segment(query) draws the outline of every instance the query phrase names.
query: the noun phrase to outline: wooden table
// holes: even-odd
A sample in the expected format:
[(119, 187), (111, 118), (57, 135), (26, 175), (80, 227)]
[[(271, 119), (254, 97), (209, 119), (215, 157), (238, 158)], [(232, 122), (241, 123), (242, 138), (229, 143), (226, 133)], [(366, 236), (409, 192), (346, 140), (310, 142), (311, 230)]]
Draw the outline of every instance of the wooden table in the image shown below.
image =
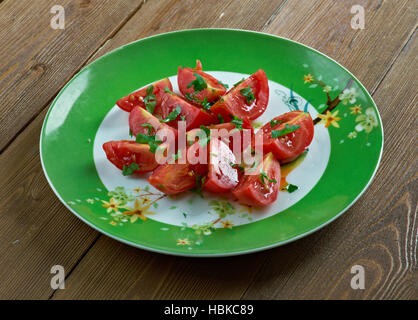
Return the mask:
[[(49, 299), (95, 298), (118, 299), (418, 299), (417, 242), (417, 87), (417, 2), (412, 0), (356, 0), (350, 1), (314, 0), (200, 0), (125, 0), (121, 1), (105, 0), (40, 0), (26, 1), (0, 0), (0, 285), (0, 298)], [(355, 74), (371, 93), (383, 118), (385, 139), (383, 159), (374, 181), (358, 202), (339, 219), (323, 229), (305, 238), (285, 246), (250, 255), (226, 258), (206, 259), (173, 257), (135, 249), (102, 235), (82, 222), (61, 204), (50, 188), (42, 171), (39, 156), (39, 138), (42, 122), (52, 100), (67, 81), (85, 65), (103, 54), (128, 42), (167, 31), (202, 27), (224, 27), (256, 30), (286, 37), (313, 47), (335, 59)], [(364, 266), (366, 274), (365, 290), (354, 290), (350, 287), (351, 267), (356, 264)], [(50, 285), (52, 265), (63, 265), (66, 271), (65, 290), (53, 290)], [(355, 3), (365, 7), (365, 29), (352, 30), (350, 9)], [(65, 30), (50, 28), (51, 7), (57, 4), (65, 7)]]

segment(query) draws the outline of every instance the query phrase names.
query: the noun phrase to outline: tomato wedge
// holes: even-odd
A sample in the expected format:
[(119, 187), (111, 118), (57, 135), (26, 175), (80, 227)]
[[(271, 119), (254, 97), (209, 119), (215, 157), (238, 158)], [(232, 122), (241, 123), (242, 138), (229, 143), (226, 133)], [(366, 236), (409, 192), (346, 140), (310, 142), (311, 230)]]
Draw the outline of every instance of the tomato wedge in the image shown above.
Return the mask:
[(236, 161), (235, 155), (233, 153), (229, 148), (229, 146), (221, 140), (217, 139), (213, 139), (210, 143), (210, 159), (208, 176), (202, 189), (213, 192), (226, 192), (231, 190), (239, 183), (237, 168), (233, 167)]
[(210, 109), (215, 114), (219, 114), (227, 121), (231, 121), (231, 114), (239, 118), (245, 118), (250, 120), (254, 120), (263, 114), (267, 107), (269, 96), (268, 80), (265, 73), (261, 68), (258, 71), (240, 83), (235, 86), (219, 99)]
[[(291, 111), (275, 118), (270, 122), (264, 125), (257, 134), (263, 134), (263, 149), (264, 153), (272, 152), (276, 158), (282, 163), (286, 163), (292, 161), (304, 151), (310, 144), (313, 138), (314, 132), (313, 122), (311, 116), (307, 113), (300, 111)], [(292, 132), (275, 138), (272, 137), (272, 130), (282, 130), (286, 128), (286, 126), (290, 127), (293, 125), (301, 127)]]
[(255, 171), (256, 175), (243, 175), (237, 187), (233, 191), (233, 195), (238, 199), (240, 203), (252, 206), (264, 206), (273, 203), (277, 198), (279, 190), (281, 174), (279, 162), (275, 158), (272, 153), (268, 153), (263, 157), (263, 161), (257, 167)]
[(160, 122), (158, 118), (154, 116), (146, 110), (136, 105), (132, 110), (129, 116), (129, 126), (132, 134), (135, 136), (139, 133), (150, 135), (155, 135), (157, 131), (171, 131), (173, 135), (173, 139), (177, 137), (177, 130), (165, 124)]
[[(180, 66), (178, 69), (178, 75), (177, 79), (180, 92), (186, 97), (190, 95), (194, 96), (195, 99), (202, 101), (206, 98), (208, 102), (212, 102), (217, 100), (221, 95), (225, 94), (226, 89), (217, 79), (210, 75), (202, 71), (202, 64), (198, 59), (196, 62), (196, 68), (184, 68)], [(203, 79), (205, 83), (205, 88), (200, 88), (197, 83), (194, 87), (193, 82), (197, 78), (195, 74), (200, 75)]]
[(161, 117), (166, 120), (168, 116), (180, 106), (180, 113), (176, 116), (174, 120), (168, 121), (167, 124), (175, 128), (177, 128), (178, 121), (186, 120), (186, 130), (188, 130), (199, 127), (201, 125), (207, 125), (213, 123), (216, 118), (208, 111), (204, 111), (188, 102), (179, 96), (171, 92), (165, 92), (162, 97), (161, 110)]
[[(197, 163), (198, 164), (183, 163), (168, 163), (158, 167), (148, 179), (149, 183), (159, 190), (169, 195), (181, 193), (197, 186), (197, 182), (208, 172), (208, 165), (204, 163), (203, 164)], [(197, 144), (194, 152), (198, 153), (201, 149)], [(182, 156), (185, 156), (186, 152), (182, 151)], [(193, 145), (187, 149), (188, 150), (193, 147)]]
[(155, 169), (158, 165), (155, 159), (155, 154), (150, 151), (148, 145), (136, 143), (135, 141), (122, 140), (120, 141), (110, 141), (103, 144), (103, 148), (109, 161), (113, 163), (116, 167), (123, 171), (124, 166), (130, 166), (135, 162), (139, 167), (139, 169), (135, 170), (134, 173), (142, 173), (151, 171)]
[[(147, 90), (149, 86), (147, 86), (118, 100), (116, 103), (122, 110), (129, 112), (136, 106), (140, 107), (145, 108), (144, 98), (147, 96)], [(161, 103), (161, 95), (164, 91), (165, 87), (172, 91), (172, 86), (170, 80), (166, 78), (152, 84), (153, 86), (153, 93), (155, 96), (155, 107), (154, 105), (155, 110), (159, 110)]]

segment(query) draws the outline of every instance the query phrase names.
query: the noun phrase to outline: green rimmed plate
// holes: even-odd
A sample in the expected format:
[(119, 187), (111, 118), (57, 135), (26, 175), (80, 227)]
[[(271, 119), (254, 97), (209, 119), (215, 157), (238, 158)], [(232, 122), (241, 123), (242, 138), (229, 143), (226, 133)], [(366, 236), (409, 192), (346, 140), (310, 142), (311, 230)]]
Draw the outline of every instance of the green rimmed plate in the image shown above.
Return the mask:
[[(45, 119), (40, 139), (41, 159), (46, 177), (57, 196), (75, 215), (94, 228), (115, 239), (140, 248), (168, 254), (196, 256), (222, 256), (249, 253), (281, 245), (300, 238), (319, 229), (338, 217), (356, 201), (371, 182), (380, 161), (383, 145), (383, 129), (378, 111), (371, 97), (361, 83), (338, 63), (315, 50), (290, 40), (262, 33), (225, 29), (200, 29), (174, 32), (146, 38), (124, 46), (102, 57), (86, 67), (73, 78), (56, 97)], [(162, 78), (169, 76), (176, 91), (176, 74), (178, 65), (193, 66), (196, 59), (200, 59), (205, 70), (229, 85), (262, 67), (269, 79), (270, 95), (268, 110), (254, 125), (261, 124), (280, 114), (290, 110), (306, 108), (318, 122), (315, 126), (315, 136), (308, 152), (298, 159), (297, 165), (283, 166), (283, 172), (289, 172), (286, 182), (299, 186), (295, 192), (281, 192), (277, 201), (268, 208), (252, 209), (224, 199), (205, 194), (203, 198), (191, 193), (175, 197), (165, 197), (146, 183), (145, 178), (125, 177), (107, 161), (101, 147), (102, 143), (109, 140), (129, 139), (127, 114), (114, 106), (117, 99), (137, 89)], [(333, 110), (325, 112), (330, 105)]]

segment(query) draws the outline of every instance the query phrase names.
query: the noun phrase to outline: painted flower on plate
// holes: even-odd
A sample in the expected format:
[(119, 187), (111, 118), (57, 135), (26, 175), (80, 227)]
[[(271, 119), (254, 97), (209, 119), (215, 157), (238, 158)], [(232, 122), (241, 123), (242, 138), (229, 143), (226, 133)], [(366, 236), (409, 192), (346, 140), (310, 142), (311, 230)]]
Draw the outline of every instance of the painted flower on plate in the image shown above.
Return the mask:
[(339, 96), (339, 98), (345, 106), (347, 103), (354, 104), (356, 101), (356, 99), (358, 95), (357, 90), (354, 88), (350, 88), (348, 89), (344, 89), (342, 93)]
[(376, 115), (376, 114), (373, 108), (370, 108), (366, 109), (365, 114), (360, 115), (354, 120), (358, 123), (355, 129), (360, 132), (360, 131), (365, 130), (366, 133), (370, 133), (373, 129), (373, 128), (378, 126), (378, 121)]
[(341, 120), (341, 117), (337, 117), (339, 111), (338, 110), (333, 113), (332, 113), (329, 111), (327, 111), (325, 115), (321, 114), (318, 114), (318, 117), (322, 119), (320, 123), (325, 123), (325, 128), (327, 128), (331, 125), (337, 128), (339, 128), (340, 127), (337, 121)]

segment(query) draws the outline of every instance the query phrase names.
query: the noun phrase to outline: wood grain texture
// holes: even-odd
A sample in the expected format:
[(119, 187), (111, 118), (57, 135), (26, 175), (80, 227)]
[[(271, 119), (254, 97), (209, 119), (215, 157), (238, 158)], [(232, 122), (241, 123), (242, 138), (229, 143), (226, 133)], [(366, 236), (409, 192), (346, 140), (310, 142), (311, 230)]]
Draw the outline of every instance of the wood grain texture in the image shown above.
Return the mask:
[[(52, 265), (57, 264), (63, 265), (68, 275), (97, 238), (99, 234), (74, 217), (59, 201), (50, 188), (43, 174), (39, 160), (39, 137), (42, 123), (46, 112), (46, 108), (35, 119), (6, 149), (0, 156), (0, 189), (4, 191), (0, 198), (0, 236), (3, 241), (0, 244), (0, 253), (5, 258), (0, 261), (0, 298), (48, 298), (52, 293), (50, 286), (51, 275), (49, 271)], [(254, 18), (248, 23), (248, 27), (262, 26), (268, 19), (271, 11), (275, 11), (282, 2), (277, 1), (264, 4), (261, 18), (254, 17), (254, 12), (261, 14), (253, 5), (253, 1), (247, 0), (247, 11), (241, 11), (238, 1), (225, 2), (225, 7), (217, 7), (223, 11), (226, 22), (213, 22), (206, 12), (211, 4), (216, 4), (215, 1), (203, 2), (148, 1), (129, 22), (123, 29), (128, 31), (116, 33), (112, 39), (99, 49), (93, 58), (95, 58), (119, 45), (135, 40), (138, 35), (133, 33), (139, 29), (150, 30), (152, 21), (143, 23), (155, 15), (163, 22), (174, 12), (183, 12), (177, 19), (186, 21), (182, 24), (183, 29), (197, 25), (187, 25), (187, 5), (206, 5), (201, 12), (196, 11), (196, 15), (200, 14), (202, 20), (206, 19), (206, 26), (225, 26), (236, 18), (240, 27), (246, 27), (245, 23), (241, 22), (243, 16), (250, 16)], [(117, 280), (129, 285), (136, 273), (129, 269), (132, 265), (132, 256), (137, 255), (134, 269), (139, 267), (139, 262), (144, 260), (144, 265), (140, 270), (150, 272), (146, 259), (153, 261), (161, 256), (125, 246), (105, 237), (99, 241), (114, 242), (109, 248), (117, 248), (122, 256), (116, 257), (121, 267), (111, 267), (115, 260), (110, 260), (109, 269), (94, 268), (100, 277), (92, 279), (92, 288), (109, 275)], [(97, 296), (110, 298), (118, 293), (109, 282), (103, 282), (103, 288), (94, 294)], [(139, 37), (147, 36), (151, 31), (140, 31)], [(71, 58), (60, 51), (61, 60)], [(127, 268), (125, 276), (120, 274), (119, 268)], [(144, 296), (152, 292), (148, 288), (143, 292)], [(140, 296), (135, 289), (130, 296)], [(240, 293), (247, 287), (244, 280)], [(88, 61), (90, 52), (82, 57)], [(127, 287), (121, 286), (120, 296)], [(33, 34), (33, 30), (28, 30), (27, 35)], [(0, 114), (5, 117), (3, 107)], [(113, 270), (114, 274), (108, 274), (108, 270)], [(55, 93), (50, 93), (49, 101)], [(101, 250), (101, 245), (94, 250)], [(235, 16), (234, 12), (242, 12)], [(275, 8), (270, 4), (275, 3)], [(193, 23), (197, 24), (198, 18)], [(177, 258), (171, 258), (173, 262)], [(122, 281), (118, 276), (122, 275)], [(153, 275), (158, 278), (158, 274)]]
[(67, 273), (72, 269), (79, 259), (97, 237), (98, 233), (79, 220), (66, 208), (62, 205), (49, 186), (42, 171), (39, 156), (39, 144), (38, 139), (42, 122), (46, 112), (42, 112), (0, 157), (0, 257), (0, 299), (48, 299), (53, 292), (50, 283), (51, 276), (50, 272), (52, 265), (62, 265)]
[[(335, 239), (335, 233), (345, 235), (347, 227), (342, 220), (335, 231), (336, 226), (331, 226), (320, 232), (318, 238), (313, 236), (288, 246), (252, 256), (207, 260), (189, 259), (158, 256), (151, 262), (152, 266), (139, 275), (132, 276), (133, 283), (119, 274), (107, 272), (97, 276), (97, 281), (92, 281), (86, 286), (87, 279), (91, 279), (90, 273), (96, 262), (104, 263), (103, 252), (107, 252), (113, 257), (113, 240), (101, 238), (68, 279), (68, 290), (57, 292), (54, 298), (63, 299), (72, 298), (111, 297), (135, 299), (164, 298), (169, 299), (198, 298), (202, 299), (252, 297), (253, 284), (247, 292), (246, 284), (259, 282), (259, 274), (267, 275), (268, 281), (263, 282), (262, 288), (268, 288), (275, 270), (280, 270), (279, 266), (275, 264), (273, 269), (268, 268), (271, 259), (276, 256), (275, 251), (284, 253), (278, 258), (286, 273), (298, 275), (304, 280), (300, 283), (310, 283), (310, 275), (320, 267), (317, 259), (314, 264), (301, 257), (307, 256), (313, 259), (322, 252), (337, 265), (344, 266), (353, 261), (337, 259), (340, 248), (327, 244), (331, 237)], [(376, 42), (370, 42), (369, 39), (380, 36), (382, 31), (382, 20), (384, 13), (369, 21), (368, 37), (361, 38), (354, 44), (361, 47), (347, 62), (353, 64), (359, 56), (377, 46), (377, 50), (386, 51), (368, 58), (379, 62), (374, 68), (375, 76), (369, 80), (369, 87), (377, 87), (389, 68), (385, 63), (398, 54), (410, 35), (412, 16), (408, 16), (408, 21), (389, 26), (396, 29), (393, 32), (403, 34), (392, 42), (389, 49)], [(288, 26), (294, 18), (290, 19), (288, 5), (293, 9), (296, 2), (287, 1), (280, 11), (274, 13), (273, 19), (269, 19), (260, 30), (270, 30), (279, 26), (282, 32), (292, 32), (298, 23)], [(137, 22), (135, 17), (104, 47), (113, 48), (125, 43), (119, 37), (132, 39), (138, 35), (134, 28)], [(333, 27), (324, 22), (324, 26), (316, 28), (316, 33), (315, 44), (322, 43), (322, 49), (336, 48), (335, 40), (323, 43), (323, 37), (333, 31)], [(299, 24), (305, 19), (314, 19), (318, 25), (325, 10), (321, 10), (319, 15), (313, 13), (310, 5), (300, 6), (297, 12)], [(124, 270), (132, 270), (141, 258), (132, 259), (131, 249), (124, 249), (120, 244), (120, 250), (126, 251), (126, 255), (118, 251), (117, 257), (125, 261)], [(297, 297), (315, 298), (321, 296), (311, 291), (304, 296), (302, 290), (291, 295), (292, 281), (278, 298)], [(345, 58), (345, 54), (352, 49), (345, 49), (349, 44), (344, 39), (344, 34), (353, 31), (349, 26), (350, 30), (335, 34), (333, 39), (340, 39), (341, 58)], [(115, 282), (126, 289), (115, 295), (111, 291)], [(110, 285), (97, 290), (103, 275), (110, 281)], [(347, 15), (340, 4), (339, 9), (344, 17), (349, 18), (349, 6)], [(258, 298), (277, 298), (273, 295), (253, 295)], [(300, 33), (308, 32), (310, 28), (303, 28), (295, 35), (296, 39)], [(327, 286), (333, 283), (333, 279), (322, 279)], [(348, 244), (337, 237), (334, 244)], [(320, 243), (320, 249), (316, 248), (319, 239), (326, 239)], [(158, 31), (168, 31), (172, 29), (164, 27)], [(331, 6), (334, 2), (327, 1), (327, 7)], [(304, 272), (298, 272), (296, 268), (303, 268)], [(405, 11), (398, 14), (405, 18)], [(337, 296), (341, 290), (334, 289)], [(339, 7), (334, 7), (335, 14)], [(153, 34), (151, 29), (146, 34)], [(141, 33), (145, 27), (140, 26)], [(320, 290), (320, 285), (314, 290)], [(239, 268), (244, 264), (246, 268)], [(154, 16), (157, 11), (152, 11)]]
[[(266, 29), (266, 32), (290, 38), (312, 47), (331, 57), (340, 63), (355, 75), (366, 87), (370, 92), (374, 91), (390, 68), (404, 46), (417, 26), (418, 7), (414, 1), (404, 0), (395, 1), (371, 0), (354, 0), (338, 1), (322, 0), (318, 1), (304, 0), (289, 0), (277, 16)], [(355, 30), (351, 28), (351, 20), (354, 16), (350, 12), (351, 7), (356, 4), (364, 6), (365, 11), (365, 30)]]
[[(111, 37), (143, 3), (135, 0), (114, 1), (110, 0), (97, 1), (83, 0), (72, 1), (68, 0), (53, 1), (49, 0), (21, 1), (6, 0), (0, 4), (0, 151), (41, 111), (58, 91), (71, 77), (106, 40)], [(50, 21), (53, 16), (50, 11), (53, 5), (62, 5), (65, 10), (65, 29), (53, 30), (50, 25)]]
[(127, 43), (149, 36), (161, 33), (184, 29), (203, 28), (232, 28), (254, 30), (258, 31), (262, 30), (271, 17), (276, 14), (285, 2), (284, 0), (273, 0), (269, 1), (259, 0), (228, 0), (224, 1), (212, 0), (154, 0), (146, 2), (140, 12), (134, 15), (124, 27), (109, 41), (103, 46), (103, 50), (99, 51), (95, 58), (107, 52)]
[[(266, 263), (245, 294), (244, 299), (402, 299), (418, 299), (417, 235), (418, 231), (417, 210), (418, 195), (417, 171), (418, 167), (416, 133), (412, 138), (410, 134), (416, 132), (417, 81), (414, 77), (415, 70), (409, 66), (417, 64), (418, 38), (414, 35), (374, 94), (374, 98), (380, 109), (385, 130), (385, 148), (380, 168), (371, 186), (355, 205), (345, 214), (326, 228), (289, 246), (266, 252)], [(366, 282), (366, 290), (351, 290), (350, 283), (352, 276), (350, 269), (357, 263), (365, 268)]]

